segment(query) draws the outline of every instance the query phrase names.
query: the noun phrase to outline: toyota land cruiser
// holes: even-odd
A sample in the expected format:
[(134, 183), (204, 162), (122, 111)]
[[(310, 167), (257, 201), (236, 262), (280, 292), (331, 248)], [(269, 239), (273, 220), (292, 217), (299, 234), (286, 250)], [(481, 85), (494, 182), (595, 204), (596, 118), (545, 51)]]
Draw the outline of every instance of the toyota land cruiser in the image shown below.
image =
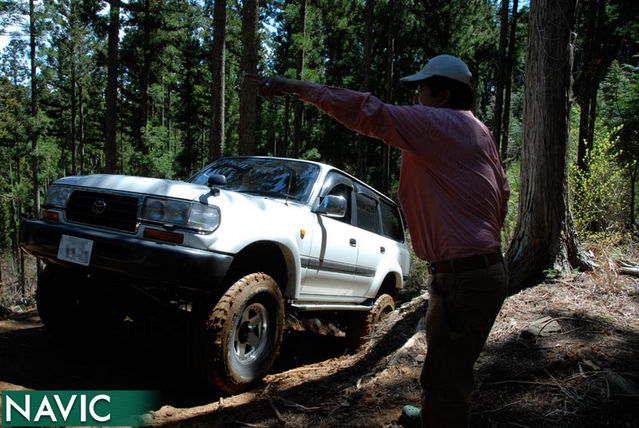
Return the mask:
[(244, 389), (263, 378), (278, 354), (287, 315), (302, 319), (306, 313), (322, 314), (338, 323), (352, 343), (359, 344), (370, 334), (374, 324), (394, 309), (394, 299), (409, 272), (409, 259), (400, 209), (392, 200), (352, 176), (322, 163), (289, 159), (260, 157), (231, 157), (218, 160), (183, 182), (121, 175), (72, 176), (59, 179), (50, 186), (42, 207), (40, 219), (24, 220), (21, 232), (21, 249), (47, 262), (39, 280), (36, 296), (41, 319), (50, 330), (59, 332), (91, 321), (114, 322), (150, 309), (148, 304), (122, 304), (135, 301), (124, 296), (135, 294), (175, 307), (193, 318), (193, 362), (205, 381), (229, 393)]

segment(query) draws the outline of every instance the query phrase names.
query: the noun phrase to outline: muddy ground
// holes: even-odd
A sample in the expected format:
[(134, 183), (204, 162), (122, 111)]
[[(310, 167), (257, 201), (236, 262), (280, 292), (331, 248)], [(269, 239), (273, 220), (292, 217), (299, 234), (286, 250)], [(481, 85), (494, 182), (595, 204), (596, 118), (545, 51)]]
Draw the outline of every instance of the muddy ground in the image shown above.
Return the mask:
[[(187, 368), (185, 340), (179, 329), (155, 323), (126, 323), (110, 337), (86, 338), (69, 343), (58, 343), (48, 335), (35, 310), (13, 315), (0, 321), (0, 390), (29, 389), (160, 390), (162, 404), (148, 416), (155, 426), (208, 427), (214, 426), (287, 427), (394, 427), (404, 404), (419, 404), (420, 388), (417, 382), (425, 348), (423, 336), (416, 328), (429, 303), (426, 295), (406, 303), (389, 317), (378, 335), (358, 354), (348, 354), (343, 338), (290, 331), (286, 333), (279, 361), (261, 385), (250, 391), (236, 395), (224, 395), (195, 386)], [(581, 274), (536, 286), (513, 295), (507, 299), (477, 365), (472, 427), (639, 427), (639, 286), (636, 278), (609, 273)]]

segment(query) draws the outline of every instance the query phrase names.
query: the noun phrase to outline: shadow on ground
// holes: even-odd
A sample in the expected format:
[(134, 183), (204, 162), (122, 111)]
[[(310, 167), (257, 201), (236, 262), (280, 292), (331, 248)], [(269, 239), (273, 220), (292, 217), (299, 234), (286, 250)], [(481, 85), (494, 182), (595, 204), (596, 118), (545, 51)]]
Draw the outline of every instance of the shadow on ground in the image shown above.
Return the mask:
[[(80, 335), (71, 340), (60, 340), (51, 335), (41, 324), (35, 311), (14, 316), (10, 321), (14, 329), (0, 329), (0, 381), (32, 389), (45, 390), (72, 389), (109, 390), (155, 390), (161, 392), (163, 404), (169, 404), (176, 407), (191, 407), (208, 403), (219, 398), (220, 394), (198, 384), (188, 366), (188, 344), (182, 330), (157, 323), (142, 323), (126, 322), (109, 335), (86, 334)], [(326, 336), (303, 332), (285, 331), (281, 354), (271, 372), (281, 372), (296, 367), (345, 355), (346, 344), (343, 338)]]
[(506, 341), (492, 344), (486, 347), (476, 367), (477, 387), (473, 398), (475, 411), (473, 417), (474, 427), (502, 427), (511, 426), (542, 427), (554, 426), (569, 427), (639, 427), (639, 336), (635, 330), (622, 328), (601, 317), (578, 311), (572, 312), (554, 309), (546, 311), (546, 315), (561, 325), (561, 332), (545, 335), (528, 335), (512, 336)]

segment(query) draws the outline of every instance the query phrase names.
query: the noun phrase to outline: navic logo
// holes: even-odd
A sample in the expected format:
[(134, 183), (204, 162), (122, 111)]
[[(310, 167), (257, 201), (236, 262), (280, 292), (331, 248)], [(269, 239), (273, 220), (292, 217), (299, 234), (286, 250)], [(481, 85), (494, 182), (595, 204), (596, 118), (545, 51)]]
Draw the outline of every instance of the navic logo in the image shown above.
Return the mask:
[(6, 427), (15, 426), (134, 426), (146, 425), (143, 415), (157, 406), (157, 394), (150, 391), (2, 391), (2, 410), (0, 426)]

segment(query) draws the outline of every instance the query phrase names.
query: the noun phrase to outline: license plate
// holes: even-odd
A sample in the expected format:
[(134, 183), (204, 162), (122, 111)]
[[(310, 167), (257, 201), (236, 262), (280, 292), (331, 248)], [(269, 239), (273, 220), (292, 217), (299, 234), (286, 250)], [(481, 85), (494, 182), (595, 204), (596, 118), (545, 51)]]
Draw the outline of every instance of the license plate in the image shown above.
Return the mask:
[(79, 264), (84, 266), (88, 266), (90, 261), (93, 244), (92, 240), (65, 235), (62, 235), (60, 242), (57, 258), (61, 260)]

